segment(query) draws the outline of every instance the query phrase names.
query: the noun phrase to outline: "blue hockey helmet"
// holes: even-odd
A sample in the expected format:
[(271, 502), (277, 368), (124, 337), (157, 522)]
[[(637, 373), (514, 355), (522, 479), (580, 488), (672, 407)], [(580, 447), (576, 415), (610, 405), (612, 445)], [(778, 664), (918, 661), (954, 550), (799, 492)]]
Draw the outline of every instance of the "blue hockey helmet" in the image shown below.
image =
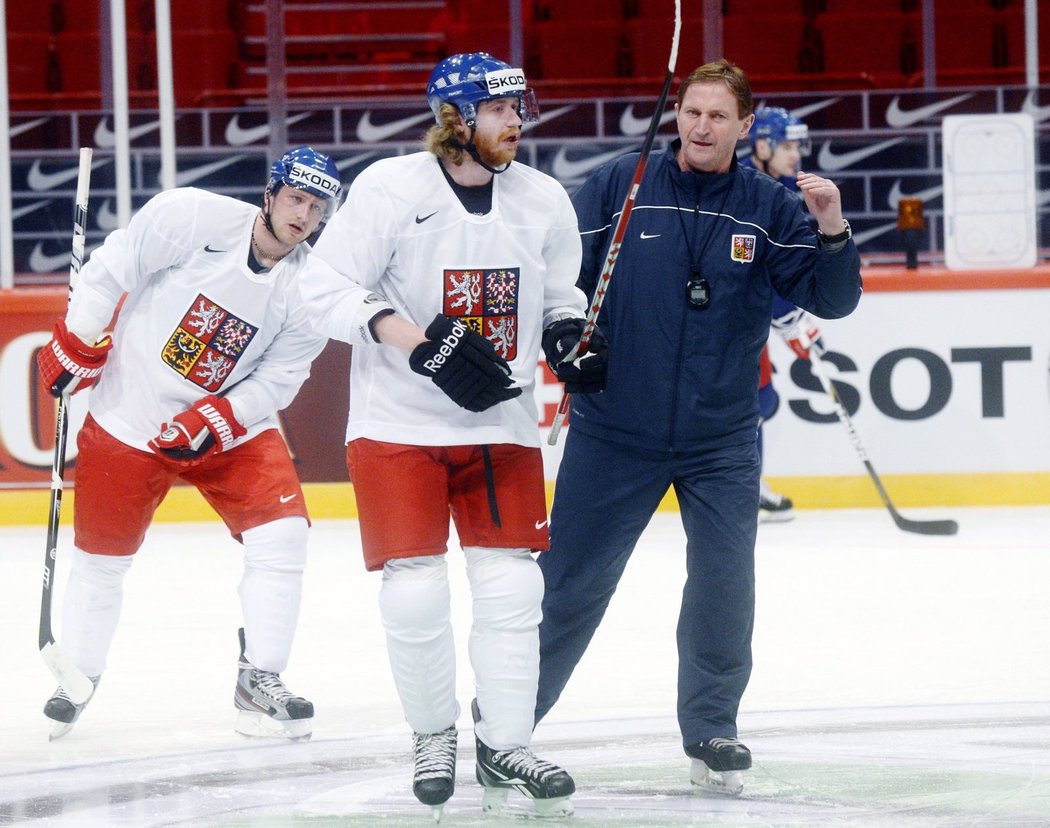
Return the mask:
[(334, 211), (342, 191), (337, 167), (330, 157), (307, 146), (300, 146), (290, 150), (272, 164), (269, 179), (265, 190), (269, 194), (274, 193), (283, 185), (306, 191), (325, 200), (328, 204), (328, 216)]
[(523, 122), (534, 122), (539, 120), (539, 111), (533, 90), (527, 88), (525, 75), (522, 69), (515, 68), (485, 52), (473, 52), (454, 55), (443, 60), (432, 70), (427, 86), (427, 99), (436, 119), (442, 103), (449, 103), (456, 106), (469, 125), (476, 120), (477, 104), (485, 100), (506, 97), (517, 97), (520, 103), (519, 113)]
[(799, 142), (799, 151), (802, 156), (809, 156), (811, 149), (808, 126), (782, 107), (762, 107), (755, 111), (755, 120), (750, 134), (752, 148), (759, 139), (768, 140), (771, 150), (775, 149), (778, 142), (786, 140)]

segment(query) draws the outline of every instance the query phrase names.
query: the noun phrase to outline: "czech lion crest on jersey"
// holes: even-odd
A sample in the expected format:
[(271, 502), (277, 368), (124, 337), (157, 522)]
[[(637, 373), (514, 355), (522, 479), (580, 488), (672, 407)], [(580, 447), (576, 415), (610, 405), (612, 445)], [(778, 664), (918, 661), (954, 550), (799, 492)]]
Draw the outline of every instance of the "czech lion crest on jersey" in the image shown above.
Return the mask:
[(443, 314), (448, 317), (459, 318), (491, 342), (499, 354), (509, 361), (516, 357), (518, 338), (517, 332), (520, 268), (476, 269), (448, 269), (444, 270), (443, 303)]
[(235, 316), (202, 294), (198, 294), (192, 305), (168, 339), (162, 351), (162, 360), (180, 374), (211, 393), (219, 390), (259, 328)]
[(738, 234), (732, 235), (731, 250), (731, 260), (746, 263), (753, 261), (755, 254), (756, 236), (752, 235)]

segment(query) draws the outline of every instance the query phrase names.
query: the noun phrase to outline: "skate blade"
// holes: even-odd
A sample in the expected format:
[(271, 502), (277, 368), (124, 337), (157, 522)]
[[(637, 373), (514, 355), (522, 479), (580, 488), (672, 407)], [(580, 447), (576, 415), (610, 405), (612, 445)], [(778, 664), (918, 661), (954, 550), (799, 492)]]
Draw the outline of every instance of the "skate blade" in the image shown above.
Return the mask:
[(547, 799), (534, 799), (526, 797), (527, 804), (508, 803), (509, 788), (486, 787), (483, 792), (482, 809), (486, 815), (532, 819), (560, 819), (572, 816), (574, 812), (574, 807), (569, 797), (559, 797)]
[(55, 741), (67, 735), (73, 729), (73, 723), (69, 723), (52, 721), (49, 730), (49, 742)]
[(435, 823), (440, 823), (443, 815), (444, 802), (441, 805), (431, 806), (431, 815)]
[(768, 512), (760, 510), (758, 517), (758, 523), (781, 523), (793, 521), (795, 517), (794, 511), (784, 512)]
[(239, 711), (235, 726), (235, 730), (242, 735), (252, 738), (282, 738), (294, 741), (308, 741), (312, 734), (312, 719), (305, 719), (281, 721), (273, 719), (263, 714), (249, 711)]
[(702, 792), (708, 792), (722, 795), (737, 796), (742, 792), (744, 785), (743, 771), (713, 771), (701, 760), (693, 759), (690, 774), (690, 782)]

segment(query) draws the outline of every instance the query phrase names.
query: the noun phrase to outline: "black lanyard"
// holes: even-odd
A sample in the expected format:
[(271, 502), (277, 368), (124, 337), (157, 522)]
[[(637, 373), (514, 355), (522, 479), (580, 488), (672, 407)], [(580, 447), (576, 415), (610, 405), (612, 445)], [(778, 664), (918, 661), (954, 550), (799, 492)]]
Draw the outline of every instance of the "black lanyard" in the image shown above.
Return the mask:
[[(683, 233), (683, 237), (687, 248), (690, 264), (690, 276), (686, 286), (686, 299), (691, 308), (704, 309), (711, 303), (711, 285), (702, 275), (701, 262), (717, 230), (717, 221), (722, 217), (724, 209), (735, 182), (735, 178), (730, 180), (720, 205), (712, 228), (706, 235), (698, 255), (694, 258), (693, 249), (677, 197), (677, 189), (673, 187), (676, 211)], [(694, 210), (694, 216), (699, 219), (699, 194), (697, 194)]]

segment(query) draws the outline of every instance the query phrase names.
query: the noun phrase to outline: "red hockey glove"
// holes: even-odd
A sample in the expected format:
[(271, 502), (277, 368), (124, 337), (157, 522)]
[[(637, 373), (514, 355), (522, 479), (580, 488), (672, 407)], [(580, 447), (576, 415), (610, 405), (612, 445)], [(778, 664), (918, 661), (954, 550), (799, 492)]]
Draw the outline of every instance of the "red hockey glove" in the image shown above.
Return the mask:
[(585, 320), (581, 318), (566, 318), (552, 323), (543, 331), (542, 344), (548, 365), (560, 381), (564, 383), (566, 392), (572, 394), (598, 393), (604, 390), (607, 381), (609, 348), (607, 341), (599, 327), (594, 327), (585, 353), (566, 363), (565, 358), (579, 342), (585, 326)]
[(38, 354), (37, 359), (39, 373), (50, 393), (57, 398), (65, 393), (72, 394), (95, 385), (112, 346), (111, 338), (107, 335), (94, 345), (89, 345), (67, 329), (64, 319), (59, 318), (54, 327), (52, 339)]
[(210, 395), (199, 400), (188, 409), (175, 416), (171, 422), (163, 424), (159, 435), (150, 441), (150, 448), (160, 455), (177, 460), (200, 460), (230, 448), (234, 440), (246, 434), (246, 429), (236, 420), (229, 400)]
[(818, 356), (822, 356), (825, 352), (825, 347), (820, 333), (812, 317), (800, 308), (796, 309), (780, 317), (772, 319), (772, 327), (776, 330), (799, 359), (809, 359), (810, 349), (814, 349)]
[(424, 332), (428, 340), (415, 347), (409, 358), (411, 370), (429, 378), (456, 404), (472, 412), (482, 412), (499, 403), (521, 395), (521, 388), (511, 386), (510, 366), (489, 341), (458, 319), (452, 319), (438, 314)]

